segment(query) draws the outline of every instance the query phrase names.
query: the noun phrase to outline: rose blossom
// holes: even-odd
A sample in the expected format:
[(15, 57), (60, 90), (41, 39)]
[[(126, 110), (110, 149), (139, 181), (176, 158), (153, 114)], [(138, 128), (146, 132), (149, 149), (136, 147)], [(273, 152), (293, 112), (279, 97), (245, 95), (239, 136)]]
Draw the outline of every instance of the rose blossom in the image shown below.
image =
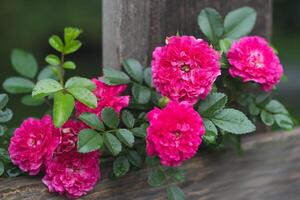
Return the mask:
[(240, 77), (244, 82), (253, 81), (261, 85), (261, 86), (264, 91), (268, 91), (272, 89), (280, 80), (283, 73), (283, 69), (280, 63), (279, 59), (276, 55), (273, 49), (271, 48), (266, 40), (260, 37), (256, 36), (250, 36), (248, 37), (244, 37), (237, 41), (233, 43), (227, 55), (230, 65), (229, 71), (232, 77)]
[(52, 121), (50, 116), (46, 115), (41, 119), (28, 118), (22, 123), (20, 127), (16, 129), (10, 141), (9, 149), (9, 153), (12, 161), (15, 165), (18, 165), (20, 169), (24, 171), (29, 173), (31, 175), (37, 175), (43, 166), (46, 160), (51, 159), (53, 153), (60, 141), (60, 135), (59, 130), (55, 128)]
[(99, 155), (97, 151), (92, 152), (83, 154), (77, 152), (77, 145), (78, 135), (80, 131), (86, 127), (82, 122), (69, 120), (62, 126), (61, 131), (62, 137), (62, 141), (54, 153), (53, 158), (47, 162), (46, 169), (46, 174), (43, 179), (43, 183), (47, 186), (50, 192), (57, 192), (62, 195), (66, 194), (65, 195), (70, 198), (77, 198), (81, 196), (86, 194), (88, 191), (92, 190), (94, 186), (100, 178)]
[(178, 166), (184, 161), (194, 156), (198, 148), (202, 141), (201, 137), (205, 132), (203, 124), (202, 119), (199, 114), (195, 111), (191, 105), (185, 102), (178, 103), (176, 102), (170, 102), (165, 108), (161, 109), (155, 108), (151, 111), (147, 115), (150, 125), (147, 130), (147, 135), (146, 139), (147, 143), (147, 155), (152, 156), (158, 155), (162, 164), (168, 166)]
[(104, 83), (100, 80), (94, 78), (94, 79), (91, 80), (96, 84), (96, 88), (93, 92), (97, 98), (98, 100), (98, 104), (96, 108), (92, 109), (79, 102), (76, 102), (76, 105), (77, 115), (79, 115), (84, 112), (90, 112), (94, 113), (99, 116), (101, 115), (101, 112), (104, 107), (110, 107), (114, 108), (116, 112), (120, 112), (121, 109), (128, 106), (129, 100), (129, 96), (118, 96), (125, 90), (127, 86), (125, 85), (119, 85), (111, 86)]
[(203, 100), (208, 95), (212, 88), (213, 83), (220, 74), (220, 62), (219, 64), (220, 57), (219, 53), (210, 47), (208, 43), (201, 39), (197, 39), (192, 36), (173, 36), (168, 38), (165, 46), (156, 48), (153, 53), (152, 68), (153, 81), (155, 87), (162, 95), (167, 97), (174, 101), (186, 101), (190, 103), (195, 103), (198, 97)]

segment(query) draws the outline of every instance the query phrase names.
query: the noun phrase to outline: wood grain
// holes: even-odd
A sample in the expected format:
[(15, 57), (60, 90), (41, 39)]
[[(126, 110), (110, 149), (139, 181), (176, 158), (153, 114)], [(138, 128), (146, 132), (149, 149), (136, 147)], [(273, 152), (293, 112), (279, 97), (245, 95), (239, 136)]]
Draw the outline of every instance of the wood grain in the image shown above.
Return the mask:
[[(243, 146), (246, 153), (242, 156), (237, 155), (233, 150), (229, 150), (221, 152), (214, 152), (200, 151), (199, 155), (186, 162), (183, 167), (186, 171), (187, 178), (180, 185), (186, 193), (188, 200), (239, 200), (243, 199), (252, 200), (268, 199), (277, 200), (288, 199), (295, 200), (300, 199), (300, 134), (300, 127), (291, 132), (282, 132), (262, 134), (255, 134), (248, 136), (243, 139)], [(104, 177), (96, 187), (86, 196), (80, 199), (93, 200), (99, 199), (106, 200), (143, 200), (166, 199), (165, 192), (165, 188), (153, 188), (147, 185), (146, 180), (146, 169), (132, 172), (128, 175), (113, 181), (107, 177), (108, 169), (105, 168), (101, 170)], [(41, 177), (21, 177), (17, 178), (5, 179), (0, 181), (0, 200), (17, 200), (21, 199), (30, 200), (44, 200), (65, 199), (55, 194), (50, 194), (40, 181)]]
[(154, 48), (163, 44), (167, 36), (175, 35), (178, 30), (182, 34), (193, 35), (197, 37), (203, 37), (200, 33), (197, 23), (197, 17), (201, 10), (206, 7), (212, 7), (218, 10), (223, 16), (230, 11), (241, 6), (250, 6), (256, 9), (258, 14), (257, 19), (257, 23), (252, 34), (262, 35), (270, 40), (272, 24), (272, 0), (183, 0), (103, 0), (103, 61), (103, 66), (108, 66), (120, 69), (122, 60), (126, 58), (135, 58), (141, 62), (145, 66), (150, 65), (151, 55)]

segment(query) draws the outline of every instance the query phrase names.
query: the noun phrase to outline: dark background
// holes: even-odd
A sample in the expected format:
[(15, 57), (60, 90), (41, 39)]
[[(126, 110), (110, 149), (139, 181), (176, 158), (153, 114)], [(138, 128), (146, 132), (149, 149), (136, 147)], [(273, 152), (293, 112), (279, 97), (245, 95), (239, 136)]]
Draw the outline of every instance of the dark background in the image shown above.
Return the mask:
[[(80, 38), (83, 43), (83, 45), (79, 52), (70, 57), (77, 63), (77, 68), (73, 73), (82, 76), (91, 77), (100, 75), (101, 57), (101, 0), (51, 0), (46, 1), (36, 0), (1, 0), (0, 5), (0, 22), (1, 26), (0, 37), (0, 82), (2, 83), (5, 77), (16, 75), (10, 64), (10, 54), (12, 49), (17, 47), (33, 53), (37, 60), (41, 70), (46, 64), (44, 60), (45, 55), (54, 52), (48, 44), (47, 40), (53, 34), (57, 34), (62, 35), (64, 26), (74, 26), (82, 28), (84, 32)], [(289, 81), (280, 84), (280, 90), (275, 92), (275, 96), (284, 102), (296, 118), (300, 120), (300, 78), (297, 78), (300, 74), (300, 0), (274, 0), (273, 21), (273, 30), (272, 43), (279, 51), (279, 55)], [(45, 109), (23, 106), (20, 102), (21, 95), (10, 95), (10, 100), (9, 107), (13, 109), (15, 113), (15, 117), (11, 124), (18, 124), (25, 116), (38, 116)], [(1, 87), (0, 93), (4, 92)]]

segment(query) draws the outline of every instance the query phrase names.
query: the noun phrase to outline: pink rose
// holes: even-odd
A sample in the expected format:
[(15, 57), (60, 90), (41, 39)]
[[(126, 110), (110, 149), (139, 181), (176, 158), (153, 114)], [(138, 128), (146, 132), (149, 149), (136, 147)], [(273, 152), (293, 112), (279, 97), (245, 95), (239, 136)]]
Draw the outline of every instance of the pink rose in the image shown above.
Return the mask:
[(221, 74), (220, 69), (220, 57), (219, 53), (210, 47), (208, 43), (201, 39), (197, 39), (192, 36), (173, 36), (167, 39), (167, 43), (165, 46), (156, 48), (153, 53), (152, 68), (152, 72), (154, 85), (158, 92), (174, 101), (186, 101), (192, 104), (196, 102), (198, 98), (203, 99), (208, 95), (212, 88), (212, 86), (217, 77)]
[(203, 136), (205, 131), (203, 124), (202, 119), (199, 114), (195, 111), (191, 105), (185, 102), (178, 103), (176, 102), (170, 102), (165, 108), (161, 109), (155, 108), (151, 111), (147, 115), (150, 125), (147, 131), (147, 135), (146, 139), (147, 145), (147, 155), (152, 156), (158, 155), (162, 164), (168, 166), (178, 166), (184, 161), (194, 156), (198, 149), (198, 148), (202, 141), (201, 137)]

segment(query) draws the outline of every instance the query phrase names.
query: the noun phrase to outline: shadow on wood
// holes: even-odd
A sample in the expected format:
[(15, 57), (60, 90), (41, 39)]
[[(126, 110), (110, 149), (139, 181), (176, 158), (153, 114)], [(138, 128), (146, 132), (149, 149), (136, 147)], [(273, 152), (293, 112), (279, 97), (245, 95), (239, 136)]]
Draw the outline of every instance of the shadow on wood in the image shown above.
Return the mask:
[[(243, 139), (243, 146), (245, 150), (244, 156), (239, 156), (235, 152), (230, 150), (223, 152), (206, 152), (200, 151), (199, 155), (186, 162), (183, 166), (186, 171), (186, 180), (180, 184), (180, 185), (186, 193), (188, 200), (238, 200), (245, 199), (249, 200), (266, 199), (278, 200), (287, 199), (299, 199), (300, 193), (300, 128), (290, 132), (282, 132), (251, 135)], [(151, 188), (146, 182), (147, 174), (145, 170), (133, 172), (126, 176), (115, 180), (111, 180), (107, 178), (103, 178), (93, 191), (86, 196), (81, 198), (87, 200), (131, 200), (166, 199), (165, 192), (165, 188)], [(65, 199), (55, 194), (48, 193), (46, 188), (42, 183), (40, 177), (18, 177), (20, 178), (3, 179), (0, 183), (0, 200), (36, 200)], [(103, 175), (107, 172), (104, 168)]]

